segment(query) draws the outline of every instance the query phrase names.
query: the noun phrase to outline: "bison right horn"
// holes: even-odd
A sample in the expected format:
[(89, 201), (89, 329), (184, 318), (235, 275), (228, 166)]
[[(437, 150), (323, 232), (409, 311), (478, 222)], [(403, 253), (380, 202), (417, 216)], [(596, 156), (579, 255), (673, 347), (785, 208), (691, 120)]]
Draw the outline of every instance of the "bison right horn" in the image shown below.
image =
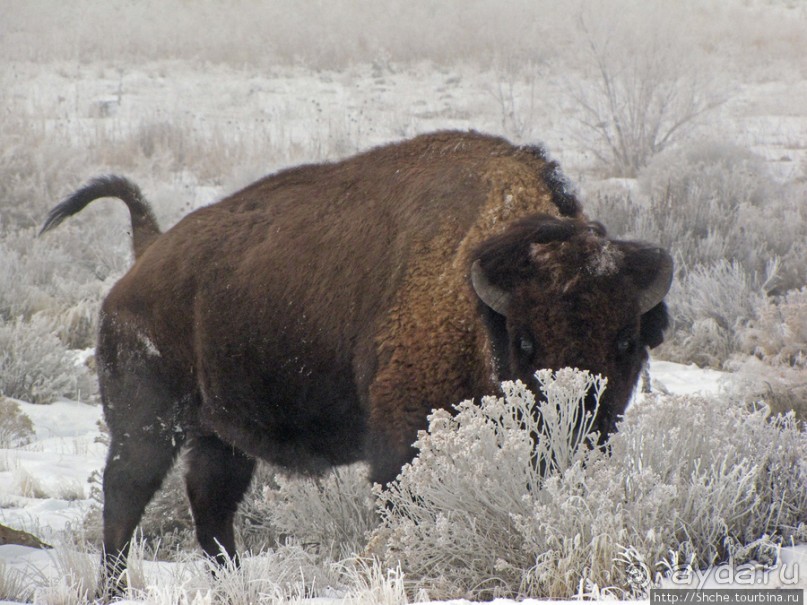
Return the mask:
[(511, 296), (507, 291), (491, 283), (481, 266), (480, 261), (476, 259), (471, 268), (471, 281), (473, 288), (480, 300), (497, 313), (501, 315), (506, 316), (510, 304)]
[(674, 270), (674, 265), (673, 260), (669, 253), (665, 250), (660, 248), (652, 248), (643, 251), (643, 254), (652, 259), (655, 271), (655, 275), (653, 279), (640, 293), (639, 301), (640, 313), (644, 314), (662, 301), (670, 289), (673, 278)]

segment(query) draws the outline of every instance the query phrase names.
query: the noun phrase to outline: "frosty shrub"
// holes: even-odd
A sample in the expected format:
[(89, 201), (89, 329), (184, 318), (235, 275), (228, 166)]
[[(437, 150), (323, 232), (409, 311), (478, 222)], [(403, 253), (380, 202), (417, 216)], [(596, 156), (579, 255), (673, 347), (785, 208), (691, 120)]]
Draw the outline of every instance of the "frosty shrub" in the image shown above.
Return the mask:
[(11, 448), (18, 447), (30, 443), (34, 436), (34, 430), (33, 425), (29, 417), (24, 414), (21, 410), (18, 403), (5, 397), (0, 396), (0, 448)]
[(786, 414), (792, 411), (799, 422), (807, 422), (807, 378), (803, 367), (785, 365), (751, 356), (743, 357), (738, 356), (728, 365), (732, 373), (732, 380), (724, 387), (731, 400), (752, 408), (762, 405), (767, 406), (773, 414)]
[(584, 456), (580, 447), (586, 439), (576, 427), (579, 418), (587, 431), (594, 419), (590, 414), (580, 418), (586, 393), (593, 388), (599, 396), (605, 382), (584, 372), (567, 369), (556, 372), (541, 371), (537, 375), (546, 403), (536, 404), (534, 395), (520, 382), (504, 382), (504, 398), (484, 397), (478, 406), (470, 400), (456, 405), (456, 414), (437, 409), (429, 418), (429, 430), (420, 434), (416, 445), (420, 454), (387, 489), (379, 492), (383, 523), (373, 542), (384, 544), (383, 558), (388, 566), (400, 564), (407, 577), (436, 592), (432, 597), (467, 596), (477, 598), (526, 595), (532, 591), (522, 585), (526, 571), (535, 566), (535, 553), (528, 548), (520, 520), (531, 515), (532, 496), (540, 491), (544, 479), (577, 465)]
[(291, 537), (307, 548), (333, 559), (342, 559), (356, 554), (363, 550), (370, 532), (377, 526), (378, 520), (374, 510), (374, 501), (365, 465), (359, 464), (336, 468), (321, 478), (305, 478), (276, 475), (273, 482), (263, 487), (263, 507), (270, 524), (279, 535)]
[(758, 307), (766, 304), (765, 284), (758, 284), (742, 267), (738, 261), (719, 260), (709, 265), (698, 265), (687, 271), (674, 283), (666, 300), (672, 312), (672, 325), (665, 337), (665, 343), (660, 350), (666, 358), (685, 363), (695, 363), (701, 366), (722, 367), (732, 354), (740, 350), (744, 334)]
[[(769, 418), (765, 410), (752, 410), (712, 398), (655, 396), (631, 407), (606, 451), (577, 445), (572, 456), (542, 477), (533, 450), (533, 435), (540, 434), (537, 457), (544, 458), (552, 448), (540, 441), (570, 438), (570, 432), (544, 434), (532, 418), (551, 409), (566, 415), (581, 404), (592, 377), (565, 369), (552, 376), (543, 373), (541, 390), (548, 401), (536, 403), (524, 387), (505, 383), (505, 398), (485, 398), (478, 406), (467, 402), (458, 406), (456, 416), (436, 411), (418, 441), (419, 455), (390, 487), (379, 494), (384, 524), (374, 535), (373, 546), (389, 567), (400, 564), (414, 590), (426, 590), (431, 598), (489, 598), (493, 596), (569, 598), (591, 593), (640, 598), (672, 561), (689, 561), (696, 569), (721, 561), (743, 562), (752, 558), (773, 563), (776, 543), (807, 536), (807, 432), (801, 432), (792, 416)], [(578, 406), (559, 407), (553, 388), (573, 394)]]
[[(653, 397), (631, 410), (612, 444), (612, 460), (621, 466), (626, 479), (647, 474), (651, 482), (669, 486), (674, 494), (666, 513), (671, 513), (664, 537), (670, 549), (693, 557), (697, 564), (706, 565), (731, 558), (738, 563), (763, 554), (757, 547), (771, 546), (766, 538), (787, 542), (802, 535), (807, 529), (807, 436), (792, 415), (770, 416), (766, 408), (751, 409), (731, 404), (722, 398), (679, 397)], [(646, 557), (646, 561), (660, 561), (663, 553), (659, 552)]]
[(719, 142), (703, 141), (685, 145), (658, 155), (638, 174), (639, 190), (633, 195), (609, 195), (589, 200), (590, 215), (600, 218), (614, 235), (655, 242), (675, 252), (679, 267), (685, 269), (714, 263), (721, 260), (737, 261), (750, 278), (760, 279), (765, 275), (773, 259), (780, 259), (776, 283), (770, 285), (784, 291), (804, 284), (807, 271), (799, 261), (805, 252), (803, 235), (807, 222), (807, 214), (801, 202), (803, 193), (796, 185), (787, 187), (777, 183), (765, 167), (764, 159), (740, 147)]
[(802, 286), (807, 273), (801, 263), (804, 251), (804, 234), (807, 218), (801, 199), (803, 194), (796, 185), (783, 186), (773, 178), (763, 158), (742, 147), (722, 142), (706, 140), (682, 146), (659, 155), (639, 174), (639, 184), (643, 201), (637, 211), (647, 216), (647, 222), (639, 229), (651, 231), (637, 234), (675, 249), (686, 266), (711, 263), (725, 259), (739, 262), (750, 276), (763, 276), (773, 258), (781, 259), (779, 282), (770, 286), (785, 289)]
[(55, 232), (53, 237), (37, 238), (35, 228), (0, 231), (0, 283), (10, 284), (0, 291), (0, 319), (9, 321), (20, 317), (29, 322), (35, 314), (48, 319), (57, 335), (67, 348), (83, 349), (95, 346), (96, 320), (101, 300), (115, 278), (119, 275), (128, 259), (128, 242), (119, 236), (118, 230), (95, 220), (88, 225), (66, 224), (63, 232)]
[(745, 351), (775, 365), (783, 365), (802, 368), (807, 367), (807, 287), (797, 290), (793, 290), (778, 299), (769, 299), (756, 307), (756, 316), (743, 336), (743, 347)]
[(86, 367), (76, 363), (75, 356), (68, 351), (53, 331), (47, 318), (37, 314), (28, 322), (19, 319), (6, 323), (0, 323), (0, 395), (36, 403), (48, 403), (59, 397), (90, 399), (95, 394), (95, 382), (90, 378)]

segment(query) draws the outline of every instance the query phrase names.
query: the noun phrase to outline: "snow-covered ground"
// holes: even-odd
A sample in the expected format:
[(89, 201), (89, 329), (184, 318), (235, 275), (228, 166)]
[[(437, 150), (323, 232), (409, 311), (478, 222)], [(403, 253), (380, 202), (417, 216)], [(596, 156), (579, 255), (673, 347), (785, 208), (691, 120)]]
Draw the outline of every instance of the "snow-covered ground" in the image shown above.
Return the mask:
[(100, 406), (70, 401), (59, 401), (49, 405), (37, 405), (20, 402), (21, 409), (33, 422), (36, 432), (35, 442), (21, 448), (0, 450), (0, 491), (3, 495), (0, 521), (6, 525), (31, 531), (47, 542), (57, 540), (60, 534), (80, 525), (89, 501), (89, 486), (87, 480), (91, 473), (103, 468), (106, 446), (95, 441), (100, 435), (97, 423), (101, 416)]
[[(7, 566), (26, 571), (31, 579), (40, 582), (59, 573), (58, 552), (64, 548), (69, 532), (76, 530), (90, 505), (88, 477), (103, 467), (105, 446), (99, 442), (100, 406), (70, 401), (60, 401), (50, 405), (36, 405), (20, 402), (21, 410), (33, 421), (37, 439), (24, 447), (0, 450), (0, 491), (3, 495), (0, 522), (12, 527), (29, 531), (57, 547), (55, 551), (12, 545), (0, 545), (0, 561)], [(723, 588), (730, 586), (745, 588), (807, 588), (807, 545), (782, 548), (779, 568), (764, 572), (741, 567), (737, 570), (726, 568), (713, 569), (691, 578), (687, 586), (695, 588)], [(675, 394), (718, 394), (730, 374), (662, 361), (652, 361), (651, 375), (656, 388)], [(162, 584), (176, 575), (170, 569), (177, 564), (152, 562), (145, 565), (145, 573), (150, 582)], [(321, 597), (307, 602), (325, 605), (338, 602), (338, 598), (326, 599)], [(666, 581), (665, 586), (682, 587), (680, 582)], [(522, 602), (534, 605), (540, 601), (528, 600)], [(513, 601), (496, 600), (499, 605)], [(467, 601), (450, 601), (456, 605)]]

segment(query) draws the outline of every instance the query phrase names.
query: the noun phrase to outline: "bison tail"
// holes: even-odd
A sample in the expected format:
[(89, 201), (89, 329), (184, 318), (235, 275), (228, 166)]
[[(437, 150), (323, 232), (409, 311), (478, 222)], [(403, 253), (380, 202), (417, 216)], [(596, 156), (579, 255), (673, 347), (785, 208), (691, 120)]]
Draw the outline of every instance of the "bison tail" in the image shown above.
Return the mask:
[(53, 208), (47, 217), (40, 231), (40, 235), (58, 226), (64, 219), (79, 212), (96, 199), (106, 197), (113, 197), (121, 199), (128, 207), (131, 218), (134, 255), (137, 259), (161, 233), (157, 222), (150, 205), (145, 199), (139, 187), (126, 178), (115, 175), (107, 175), (92, 180)]

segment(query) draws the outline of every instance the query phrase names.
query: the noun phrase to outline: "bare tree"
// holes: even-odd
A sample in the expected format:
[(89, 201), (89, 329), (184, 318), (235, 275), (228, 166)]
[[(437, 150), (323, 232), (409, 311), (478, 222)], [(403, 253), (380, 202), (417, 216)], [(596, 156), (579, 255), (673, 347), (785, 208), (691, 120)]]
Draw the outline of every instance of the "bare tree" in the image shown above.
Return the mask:
[(675, 30), (671, 19), (659, 14), (664, 8), (660, 4), (655, 13), (646, 13), (639, 23), (619, 21), (619, 16), (581, 14), (577, 22), (582, 33), (581, 42), (587, 53), (586, 77), (570, 92), (580, 111), (581, 138), (588, 149), (616, 176), (633, 177), (656, 154), (668, 147), (689, 132), (703, 114), (723, 103), (725, 98), (711, 77), (697, 49)]

